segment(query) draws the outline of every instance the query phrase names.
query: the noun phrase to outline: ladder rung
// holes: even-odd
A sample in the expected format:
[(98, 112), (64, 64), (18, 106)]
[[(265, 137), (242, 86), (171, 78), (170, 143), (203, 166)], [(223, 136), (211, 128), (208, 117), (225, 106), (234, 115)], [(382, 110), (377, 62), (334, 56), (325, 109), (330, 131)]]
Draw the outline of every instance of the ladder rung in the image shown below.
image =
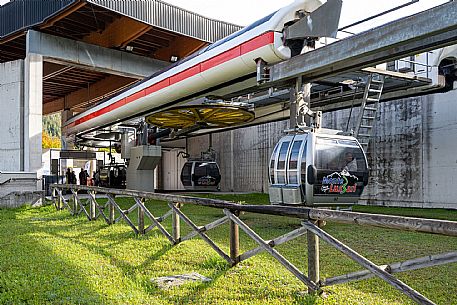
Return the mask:
[(371, 98), (369, 97), (365, 99), (367, 100), (365, 101), (379, 102), (379, 99), (375, 98)]
[(371, 81), (372, 83), (383, 84), (384, 82), (384, 80), (378, 80), (372, 79)]
[(364, 128), (369, 129), (373, 128), (373, 126), (367, 125), (360, 125), (360, 128)]
[(371, 107), (367, 106), (363, 109), (372, 111), (376, 111), (379, 110), (375, 107)]
[(376, 117), (369, 116), (365, 116), (361, 118), (369, 120), (374, 120), (375, 118)]
[(369, 92), (382, 93), (382, 90), (372, 89), (370, 87)]

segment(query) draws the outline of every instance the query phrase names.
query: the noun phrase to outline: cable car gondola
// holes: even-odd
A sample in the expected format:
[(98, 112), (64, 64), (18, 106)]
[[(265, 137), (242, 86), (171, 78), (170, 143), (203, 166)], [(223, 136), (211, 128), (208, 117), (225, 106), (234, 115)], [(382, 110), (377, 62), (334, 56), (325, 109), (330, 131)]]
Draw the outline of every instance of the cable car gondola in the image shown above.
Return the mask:
[(126, 189), (126, 166), (123, 164), (109, 164), (99, 169), (98, 178), (97, 184), (102, 187), (121, 189)]
[(309, 206), (320, 205), (324, 206), (341, 205), (351, 205), (356, 204), (368, 182), (368, 171), (367, 160), (363, 150), (357, 139), (351, 136), (338, 135), (338, 131), (324, 130), (326, 131), (308, 131), (290, 134), (282, 138), (275, 147), (270, 160), (269, 171), (270, 188), (269, 189), (270, 203), (278, 205), (305, 205)]
[(185, 163), (182, 169), (181, 176), (181, 181), (183, 185), (186, 190), (199, 191), (218, 191), (221, 178), (220, 170), (218, 164), (214, 160), (197, 159), (193, 160), (190, 160)]

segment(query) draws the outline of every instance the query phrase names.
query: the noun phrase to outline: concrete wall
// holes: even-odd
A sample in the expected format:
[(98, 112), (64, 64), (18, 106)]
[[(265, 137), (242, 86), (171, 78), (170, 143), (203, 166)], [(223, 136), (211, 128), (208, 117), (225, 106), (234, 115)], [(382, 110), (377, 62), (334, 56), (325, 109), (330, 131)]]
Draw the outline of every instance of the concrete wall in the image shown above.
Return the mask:
[(22, 137), (23, 117), (22, 118), (23, 110), (24, 70), (24, 60), (12, 61), (14, 62), (0, 63), (0, 101), (1, 105), (0, 118), (0, 171), (19, 171), (24, 169), (21, 168), (23, 152)]
[[(397, 206), (449, 208), (457, 209), (457, 200), (454, 196), (453, 189), (457, 181), (457, 89), (447, 93), (411, 98), (383, 103), (376, 124), (373, 143), (368, 154), (371, 168), (370, 184), (365, 190), (362, 203)], [(213, 147), (216, 151), (223, 178), (221, 184), (222, 191), (267, 192), (268, 182), (267, 174), (269, 157), (276, 141), (282, 136), (282, 131), (287, 128), (287, 120), (213, 135)], [(328, 128), (346, 129), (349, 110), (324, 114), (323, 125)], [(208, 148), (208, 135), (189, 139), (189, 151), (194, 156), (198, 156), (200, 151)], [(349, 126), (353, 126), (359, 110), (354, 108)]]

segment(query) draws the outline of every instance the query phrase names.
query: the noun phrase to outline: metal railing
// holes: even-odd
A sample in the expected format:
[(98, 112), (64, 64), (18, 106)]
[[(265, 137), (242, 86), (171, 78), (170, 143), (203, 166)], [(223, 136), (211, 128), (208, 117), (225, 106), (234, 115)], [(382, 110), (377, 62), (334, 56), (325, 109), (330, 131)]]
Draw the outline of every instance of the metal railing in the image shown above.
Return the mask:
[[(341, 211), (303, 207), (294, 207), (263, 205), (243, 205), (221, 200), (165, 194), (72, 185), (52, 184), (53, 200), (57, 210), (68, 209), (72, 215), (84, 214), (90, 221), (102, 218), (109, 226), (124, 220), (136, 234), (146, 234), (156, 228), (174, 245), (199, 236), (225, 260), (232, 266), (262, 252), (267, 252), (308, 287), (309, 292), (319, 292), (323, 287), (371, 278), (377, 276), (419, 304), (435, 304), (427, 298), (392, 275), (394, 273), (457, 262), (457, 252), (453, 252), (423, 257), (387, 265), (378, 266), (323, 230), (326, 221), (347, 224), (365, 225), (393, 229), (437, 234), (457, 237), (457, 222), (449, 221)], [(244, 222), (239, 214), (244, 212), (290, 217), (302, 220), (300, 227), (271, 240), (265, 240)], [(366, 269), (364, 270), (326, 279), (320, 279), (319, 268), (319, 243), (320, 239), (344, 254)], [(308, 275), (301, 271), (274, 248), (303, 235), (307, 233), (308, 257)], [(180, 210), (184, 204), (222, 209), (225, 216), (203, 226), (199, 226)], [(229, 238), (230, 252), (226, 253), (208, 236), (207, 232), (229, 222)], [(168, 202), (169, 211), (157, 218), (145, 204), (146, 198)], [(257, 243), (258, 247), (240, 254), (239, 228)], [(123, 209), (116, 200), (116, 196), (131, 197), (135, 203), (128, 209)], [(188, 235), (181, 237), (181, 220), (193, 230)], [(168, 217), (172, 217), (172, 227), (170, 233), (162, 224)], [(137, 224), (128, 216), (136, 210), (138, 214)], [(70, 190), (72, 194), (68, 199), (63, 194), (63, 190)], [(96, 198), (101, 195), (108, 200), (103, 204)], [(87, 199), (82, 198), (78, 191), (85, 191), (88, 195)], [(152, 223), (148, 227), (144, 226), (147, 219)]]

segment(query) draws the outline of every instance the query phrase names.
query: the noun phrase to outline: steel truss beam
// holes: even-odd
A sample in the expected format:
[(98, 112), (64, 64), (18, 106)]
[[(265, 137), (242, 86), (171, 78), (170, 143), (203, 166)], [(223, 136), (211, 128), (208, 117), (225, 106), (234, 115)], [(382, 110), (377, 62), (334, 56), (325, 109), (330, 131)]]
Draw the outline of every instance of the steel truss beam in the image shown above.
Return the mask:
[(308, 82), (315, 81), (331, 75), (335, 75), (346, 71), (357, 70), (407, 56), (451, 45), (457, 43), (457, 2), (450, 2), (417, 14), (400, 19), (370, 30), (350, 37), (307, 53), (296, 56), (289, 60), (270, 66), (270, 80), (265, 83), (265, 88), (278, 85), (301, 76)]

